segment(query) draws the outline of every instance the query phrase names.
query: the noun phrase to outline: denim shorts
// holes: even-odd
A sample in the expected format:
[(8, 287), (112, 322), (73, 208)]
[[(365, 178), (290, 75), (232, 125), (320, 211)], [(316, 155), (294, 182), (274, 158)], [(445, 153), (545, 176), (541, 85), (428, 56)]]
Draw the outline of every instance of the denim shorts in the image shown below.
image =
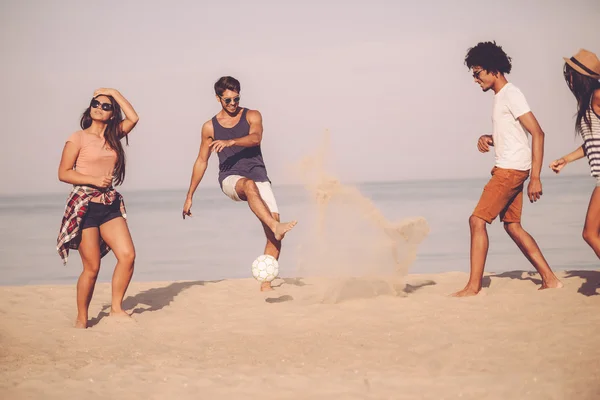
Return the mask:
[(120, 201), (114, 201), (111, 205), (107, 205), (90, 201), (88, 204), (88, 209), (84, 217), (83, 217), (81, 229), (92, 228), (97, 228), (101, 225), (111, 220), (122, 216), (120, 208)]

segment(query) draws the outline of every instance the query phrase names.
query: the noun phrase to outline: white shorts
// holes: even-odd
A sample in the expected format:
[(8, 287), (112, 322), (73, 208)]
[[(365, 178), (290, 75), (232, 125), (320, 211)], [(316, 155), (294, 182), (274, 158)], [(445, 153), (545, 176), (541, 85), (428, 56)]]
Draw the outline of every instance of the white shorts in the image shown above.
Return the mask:
[[(271, 213), (279, 213), (278, 208), (270, 182), (267, 181), (263, 182), (255, 182), (258, 189), (259, 193), (263, 200), (265, 202)], [(222, 191), (230, 198), (235, 201), (242, 201), (238, 195), (235, 189), (237, 182), (244, 177), (237, 175), (231, 175), (222, 180)]]

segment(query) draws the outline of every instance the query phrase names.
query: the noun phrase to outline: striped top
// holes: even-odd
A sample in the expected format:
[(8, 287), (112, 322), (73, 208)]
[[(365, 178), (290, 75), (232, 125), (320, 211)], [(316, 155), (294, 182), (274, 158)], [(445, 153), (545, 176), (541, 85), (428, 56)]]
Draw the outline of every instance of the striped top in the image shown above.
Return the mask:
[(582, 119), (581, 124), (581, 130), (583, 141), (583, 148), (589, 163), (592, 177), (600, 178), (600, 117), (594, 112), (592, 104), (590, 100), (590, 106), (588, 110), (588, 116), (591, 122), (591, 128)]

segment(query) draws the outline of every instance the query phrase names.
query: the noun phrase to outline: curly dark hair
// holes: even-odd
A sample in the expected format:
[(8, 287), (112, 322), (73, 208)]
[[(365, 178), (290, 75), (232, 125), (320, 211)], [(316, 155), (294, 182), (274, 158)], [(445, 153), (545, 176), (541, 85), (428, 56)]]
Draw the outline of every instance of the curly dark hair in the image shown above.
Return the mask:
[(496, 73), (509, 74), (512, 68), (511, 59), (502, 49), (502, 47), (497, 45), (495, 41), (490, 42), (480, 42), (475, 46), (468, 49), (465, 59), (465, 63), (470, 70), (475, 66), (478, 66), (491, 73)]

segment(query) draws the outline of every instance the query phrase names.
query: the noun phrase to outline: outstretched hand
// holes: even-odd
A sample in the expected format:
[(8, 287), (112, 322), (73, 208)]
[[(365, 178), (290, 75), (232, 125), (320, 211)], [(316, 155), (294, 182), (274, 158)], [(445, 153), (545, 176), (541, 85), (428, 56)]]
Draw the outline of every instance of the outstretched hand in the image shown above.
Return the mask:
[(567, 164), (567, 162), (563, 157), (552, 162), (549, 166), (554, 172), (558, 174)]

